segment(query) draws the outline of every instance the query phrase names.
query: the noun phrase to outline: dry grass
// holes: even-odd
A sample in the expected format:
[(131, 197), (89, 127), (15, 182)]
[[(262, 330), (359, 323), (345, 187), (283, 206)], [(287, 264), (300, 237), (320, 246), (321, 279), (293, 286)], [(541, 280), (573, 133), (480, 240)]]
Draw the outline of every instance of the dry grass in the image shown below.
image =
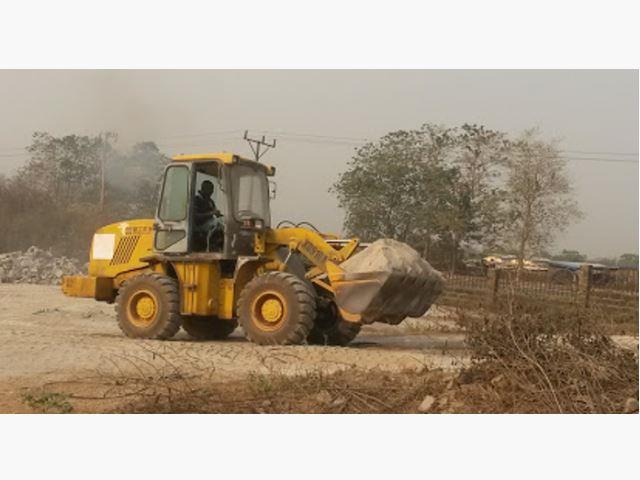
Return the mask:
[[(261, 370), (231, 381), (215, 377), (215, 366), (184, 356), (167, 355), (168, 344), (142, 346), (146, 354), (110, 357), (109, 367), (91, 376), (67, 381), (54, 381), (43, 385), (42, 390), (61, 392), (72, 406), (74, 412), (134, 413), (397, 413), (414, 412), (426, 394), (434, 395), (443, 390), (455, 374), (437, 370), (418, 373), (410, 371), (392, 373), (380, 370), (364, 370), (347, 366), (341, 371), (329, 373), (318, 368), (293, 374), (284, 374), (274, 364), (289, 360), (286, 348), (281, 351), (265, 350), (265, 358)], [(152, 363), (145, 359), (150, 354), (162, 362)], [(54, 411), (50, 409), (34, 409), (42, 413)]]
[(199, 389), (190, 391), (174, 390), (171, 399), (165, 394), (152, 399), (139, 397), (119, 407), (114, 411), (130, 413), (397, 413), (414, 412), (424, 396), (439, 391), (450, 379), (440, 371), (419, 375), (414, 372), (393, 375), (377, 371), (368, 373), (350, 369), (328, 375), (318, 372), (314, 372), (291, 376), (276, 374), (253, 374), (241, 381), (202, 384)]
[(549, 311), (548, 307), (536, 310), (530, 306), (511, 302), (505, 314), (461, 317), (461, 322), (467, 331), (467, 341), (473, 352), (474, 364), (459, 375), (460, 393), (456, 396), (463, 397), (468, 408), (486, 412), (507, 413), (614, 413), (623, 411), (627, 398), (638, 398), (638, 361), (637, 352), (620, 348), (604, 332), (600, 321), (584, 309)]
[[(638, 404), (638, 350), (624, 349), (612, 342), (603, 329), (601, 321), (585, 309), (549, 311), (547, 307), (539, 309), (512, 301), (503, 313), (483, 311), (459, 312), (458, 322), (466, 331), (468, 344), (473, 354), (472, 365), (457, 373), (438, 370), (406, 371), (394, 373), (350, 367), (334, 373), (318, 370), (286, 375), (276, 366), (292, 361), (288, 349), (265, 350), (261, 371), (230, 381), (215, 376), (215, 365), (204, 364), (202, 359), (176, 355), (169, 344), (142, 346), (141, 354), (110, 358), (110, 367), (92, 377), (64, 385), (60, 383), (44, 385), (42, 391), (31, 393), (23, 399), (35, 412), (77, 411), (132, 413), (415, 413), (426, 395), (434, 396), (431, 413), (620, 413)], [(161, 362), (148, 362), (149, 355)], [(59, 392), (52, 396), (45, 392)]]
[(621, 348), (612, 342), (603, 329), (601, 319), (584, 309), (560, 309), (553, 311), (546, 306), (537, 310), (529, 303), (521, 304), (511, 300), (505, 313), (475, 312), (470, 315), (459, 311), (459, 322), (467, 331), (467, 342), (473, 353), (474, 363), (456, 375), (437, 370), (417, 372), (410, 371), (394, 374), (375, 371), (366, 372), (350, 369), (329, 375), (318, 372), (289, 376), (272, 373), (252, 374), (245, 380), (223, 384), (207, 383), (195, 390), (178, 392), (178, 398), (130, 403), (122, 411), (241, 413), (245, 412), (286, 413), (397, 413), (416, 412), (419, 404), (427, 394), (436, 397), (431, 412), (476, 413), (622, 413), (631, 399), (638, 399), (638, 352)]

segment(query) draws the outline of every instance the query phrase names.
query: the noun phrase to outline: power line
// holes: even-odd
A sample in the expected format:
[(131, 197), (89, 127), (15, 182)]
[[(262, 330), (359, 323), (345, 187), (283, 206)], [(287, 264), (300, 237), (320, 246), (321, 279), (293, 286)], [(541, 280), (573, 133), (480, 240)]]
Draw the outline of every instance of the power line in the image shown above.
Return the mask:
[(8, 148), (3, 148), (2, 150), (7, 152), (12, 151), (22, 152), (22, 151), (26, 150), (27, 147), (6, 147)]
[[(209, 136), (214, 136), (230, 134), (238, 133), (241, 134), (244, 130), (237, 129), (233, 130), (224, 130), (207, 132), (188, 134), (184, 134), (174, 135), (162, 137), (156, 137), (154, 142), (158, 144), (158, 141), (176, 139), (183, 138), (187, 138)], [(4, 152), (15, 151), (24, 151), (27, 147), (8, 147), (0, 148), (0, 150)], [(132, 142), (134, 143), (120, 144), (123, 145), (129, 145), (131, 146), (138, 142)]]
[[(292, 143), (323, 144), (341, 146), (357, 146), (369, 141), (365, 138), (304, 133), (283, 131), (264, 130), (258, 132), (285, 137), (290, 137), (286, 140)], [(189, 134), (182, 134), (155, 138), (156, 145), (166, 148), (193, 148), (197, 145), (180, 143), (176, 144), (163, 142), (163, 140), (186, 138), (211, 137), (241, 133), (243, 130), (222, 130)], [(558, 157), (570, 161), (586, 161), (608, 163), (639, 163), (635, 160), (630, 159), (612, 158), (581, 157), (569, 155), (562, 155)], [(562, 150), (558, 153), (573, 153), (585, 155), (637, 156), (639, 153), (626, 152), (587, 151), (580, 150)], [(28, 152), (22, 147), (1, 149), (5, 153), (0, 153), (0, 157), (6, 158), (27, 156)], [(222, 139), (226, 143), (234, 138), (228, 136), (226, 139)], [(121, 146), (131, 146), (136, 143), (130, 143)], [(19, 150), (10, 154), (9, 150)], [(198, 147), (205, 145), (201, 143)]]
[[(265, 130), (260, 130), (257, 132), (273, 135), (288, 137), (296, 137), (298, 142), (315, 143), (329, 143), (336, 144), (357, 145), (367, 141), (367, 139), (352, 137), (345, 137), (325, 135), (318, 135), (301, 133), (269, 131)], [(162, 137), (156, 137), (154, 141), (157, 145), (175, 146), (169, 143), (165, 143), (164, 140), (169, 140), (183, 138), (189, 138), (226, 135), (237, 133), (241, 134), (244, 130), (222, 130), (220, 131), (206, 132), (190, 134), (185, 134)], [(26, 147), (7, 147), (0, 150), (8, 153), (12, 150), (24, 151)], [(292, 142), (297, 140), (290, 139)], [(318, 139), (313, 142), (312, 139)], [(136, 142), (129, 144), (127, 145), (132, 145)], [(303, 137), (309, 137), (308, 139)]]
[[(570, 161), (577, 161), (581, 162), (586, 161), (590, 162), (615, 163), (640, 164), (638, 161), (629, 159), (600, 158), (586, 157), (579, 157), (559, 156), (558, 158)], [(183, 148), (187, 149), (207, 147), (207, 144), (180, 144), (176, 145), (162, 144), (158, 143), (157, 145), (167, 148)], [(295, 143), (324, 144), (329, 144), (341, 146), (352, 146), (351, 144), (332, 142), (321, 142), (312, 140), (296, 139), (298, 140), (290, 140)], [(20, 158), (28, 156), (29, 152), (22, 152), (24, 153), (8, 154), (0, 154), (0, 158)], [(224, 143), (228, 143), (231, 139), (227, 139)]]
[(582, 151), (562, 150), (562, 152), (567, 153), (587, 154), (590, 155), (603, 155), (624, 156), (638, 156), (638, 152), (596, 152)]
[[(258, 133), (288, 137), (296, 137), (298, 142), (319, 144), (326, 143), (338, 145), (357, 145), (371, 141), (367, 138), (343, 136), (324, 135), (294, 132), (267, 130), (258, 130)], [(560, 150), (560, 153), (578, 154), (587, 155), (600, 155), (623, 156), (638, 156), (638, 152), (617, 152), (595, 151), (569, 150)], [(241, 132), (238, 130), (233, 131), (217, 132), (212, 133), (232, 133)], [(192, 136), (206, 136), (207, 134), (195, 134)], [(619, 161), (614, 159), (607, 159), (603, 161)], [(574, 157), (579, 159), (591, 160), (587, 158)], [(290, 138), (289, 141), (297, 141)], [(310, 139), (318, 139), (316, 142)], [(575, 158), (565, 157), (568, 159), (573, 159)], [(624, 160), (619, 160), (624, 163)]]
[(560, 156), (559, 158), (567, 160), (584, 161), (588, 161), (608, 163), (626, 163), (639, 164), (639, 162), (635, 160), (623, 159), (600, 158), (580, 157), (570, 157)]
[(313, 144), (330, 145), (349, 146), (353, 146), (351, 147), (362, 145), (362, 143), (351, 142), (347, 141), (314, 139), (315, 138), (288, 138), (287, 141), (294, 143), (304, 143)]
[[(201, 141), (203, 142), (195, 143), (173, 143), (157, 142), (156, 145), (163, 148), (199, 148), (201, 147), (208, 148), (212, 147), (210, 142), (204, 143), (206, 140)], [(224, 138), (216, 140), (220, 144), (227, 144), (231, 141), (236, 141), (239, 143), (243, 138), (229, 137)], [(134, 146), (132, 144), (128, 146)]]
[(370, 140), (366, 138), (351, 137), (313, 134), (289, 132), (275, 131), (263, 130), (265, 131), (259, 131), (259, 133), (264, 133), (272, 135), (288, 136), (301, 137), (307, 137), (323, 139), (345, 140), (350, 141), (366, 142)]
[(213, 136), (229, 134), (238, 133), (242, 133), (242, 130), (238, 129), (233, 130), (229, 130), (208, 132), (189, 134), (183, 134), (164, 137), (158, 137), (157, 140), (168, 140), (178, 138), (185, 138), (207, 136)]
[[(302, 143), (326, 145), (356, 146), (362, 145), (360, 143), (337, 140), (332, 140), (313, 138), (301, 138), (297, 137), (293, 138), (287, 138), (285, 137), (286, 141), (290, 143)], [(195, 146), (199, 147), (208, 145), (201, 143), (195, 144), (185, 143), (167, 143), (160, 141), (155, 144), (164, 147), (174, 148), (181, 147), (187, 148)], [(226, 142), (233, 141), (237, 141), (238, 143), (243, 139), (240, 137), (236, 138), (234, 137), (226, 137), (221, 140)], [(262, 134), (267, 131), (257, 131)], [(282, 138), (283, 134), (278, 136)]]

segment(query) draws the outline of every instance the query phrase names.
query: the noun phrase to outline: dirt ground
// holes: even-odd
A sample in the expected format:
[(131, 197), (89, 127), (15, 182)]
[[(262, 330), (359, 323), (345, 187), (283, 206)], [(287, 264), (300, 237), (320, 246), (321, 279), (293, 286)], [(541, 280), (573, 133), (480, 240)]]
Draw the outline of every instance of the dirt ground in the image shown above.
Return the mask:
[(373, 371), (391, 374), (407, 371), (441, 370), (456, 371), (469, 361), (462, 334), (456, 330), (448, 310), (435, 308), (422, 319), (411, 320), (397, 327), (383, 325), (365, 327), (353, 344), (346, 348), (309, 346), (259, 347), (244, 340), (241, 331), (236, 331), (229, 340), (221, 341), (194, 341), (181, 331), (172, 341), (144, 341), (125, 338), (117, 327), (113, 306), (88, 299), (67, 298), (61, 294), (59, 287), (21, 284), (0, 284), (0, 412), (28, 412), (33, 410), (24, 399), (34, 392), (58, 392), (72, 387), (76, 396), (88, 400), (77, 411), (100, 411), (108, 408), (103, 403), (98, 406), (90, 407), (92, 397), (101, 397), (94, 390), (107, 379), (132, 376), (145, 377), (177, 373), (181, 376), (191, 375), (216, 381), (236, 381), (252, 375), (296, 375), (312, 373), (328, 374), (348, 369), (364, 372)]

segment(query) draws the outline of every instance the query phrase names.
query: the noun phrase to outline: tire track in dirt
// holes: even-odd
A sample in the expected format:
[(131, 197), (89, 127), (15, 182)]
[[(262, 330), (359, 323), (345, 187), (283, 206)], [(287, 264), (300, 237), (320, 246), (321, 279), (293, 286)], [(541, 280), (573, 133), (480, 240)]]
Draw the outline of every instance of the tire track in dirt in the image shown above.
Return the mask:
[(176, 368), (187, 374), (200, 374), (204, 372), (221, 379), (237, 379), (250, 373), (271, 373), (294, 374), (320, 370), (327, 373), (353, 367), (364, 370), (377, 369), (394, 372), (410, 369), (437, 368), (456, 369), (467, 360), (459, 335), (441, 334), (429, 339), (427, 348), (406, 345), (402, 336), (387, 337), (376, 335), (376, 330), (370, 328), (349, 347), (289, 346), (260, 347), (247, 342), (237, 330), (230, 339), (223, 341), (193, 341), (182, 331), (171, 341), (134, 340), (123, 337), (117, 326), (113, 306), (91, 300), (65, 297), (56, 286), (17, 284), (0, 284), (0, 381), (17, 384), (44, 382), (54, 379), (76, 378), (83, 375), (99, 373), (112, 374), (118, 371), (142, 374), (147, 370)]

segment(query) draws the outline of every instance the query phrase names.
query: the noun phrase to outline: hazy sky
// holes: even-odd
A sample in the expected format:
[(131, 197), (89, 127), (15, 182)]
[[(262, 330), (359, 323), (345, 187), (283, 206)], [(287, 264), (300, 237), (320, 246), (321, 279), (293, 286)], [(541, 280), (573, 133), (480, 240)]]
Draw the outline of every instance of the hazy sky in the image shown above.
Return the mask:
[[(278, 196), (273, 205), (273, 219), (309, 220), (325, 230), (340, 232), (343, 216), (328, 188), (345, 167), (355, 147), (365, 139), (375, 139), (392, 130), (415, 128), (426, 122), (454, 125), (478, 123), (514, 134), (538, 125), (546, 138), (558, 138), (566, 156), (576, 158), (568, 163), (578, 202), (586, 214), (584, 219), (558, 238), (554, 249), (575, 248), (594, 256), (611, 256), (638, 251), (638, 71), (321, 71), (0, 71), (0, 173), (11, 173), (28, 158), (23, 150), (35, 130), (47, 131), (57, 136), (72, 133), (95, 134), (105, 129), (118, 132), (122, 148), (138, 140), (155, 140), (167, 154), (226, 150), (246, 154), (251, 153), (241, 137), (244, 128), (256, 133), (265, 131), (278, 139), (278, 148), (264, 156), (264, 161), (277, 167)], [(624, 159), (637, 163), (595, 162), (584, 158)]]

